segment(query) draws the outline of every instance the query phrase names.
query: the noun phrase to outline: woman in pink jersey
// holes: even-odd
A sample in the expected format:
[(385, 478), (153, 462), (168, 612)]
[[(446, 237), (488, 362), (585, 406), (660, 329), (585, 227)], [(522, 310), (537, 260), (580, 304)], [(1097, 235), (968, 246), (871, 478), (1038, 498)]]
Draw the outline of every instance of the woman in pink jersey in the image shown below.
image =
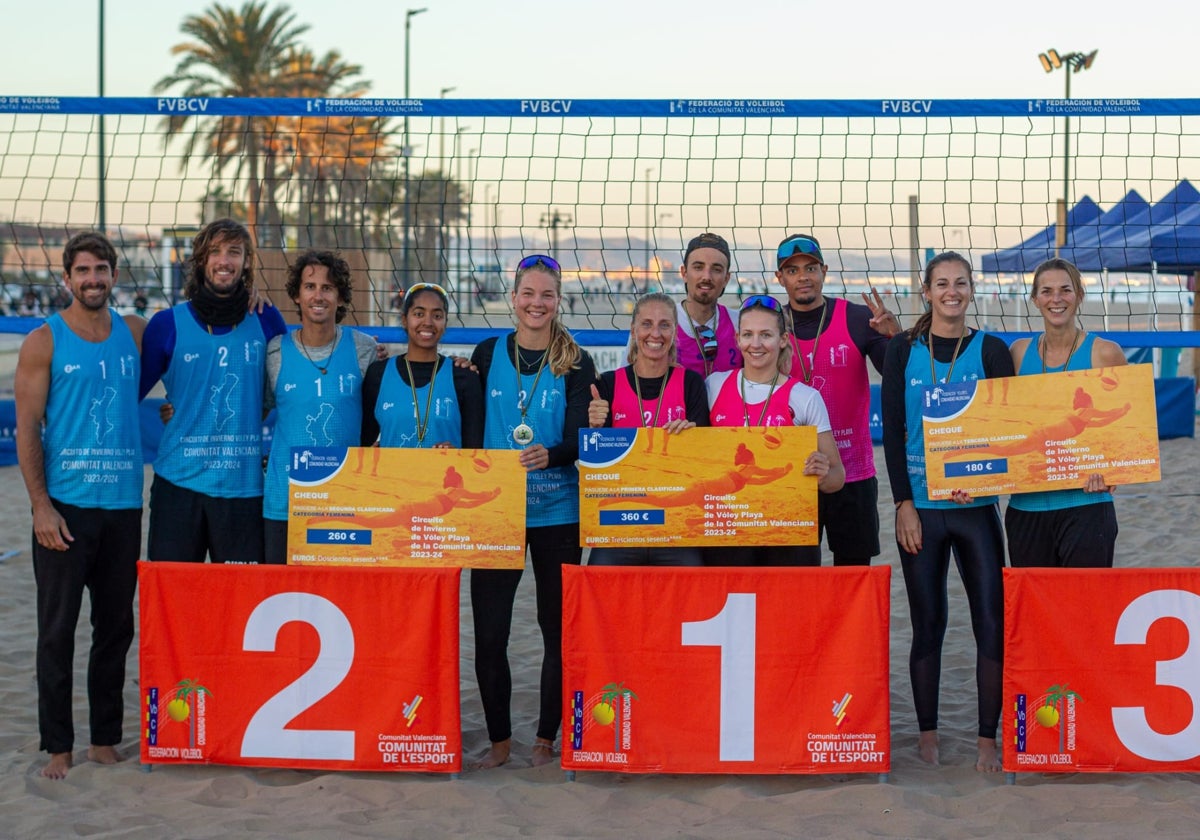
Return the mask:
[[(789, 376), (792, 352), (781, 304), (770, 296), (754, 295), (744, 301), (738, 316), (738, 342), (744, 361), (743, 370), (715, 373), (706, 380), (712, 426), (754, 426), (811, 425), (817, 428), (818, 449), (806, 457), (803, 473), (817, 477), (819, 492), (832, 494), (843, 486), (845, 475), (824, 403), (816, 390)], [(710, 550), (704, 554), (707, 565), (820, 566), (820, 546), (760, 546)]]
[[(707, 398), (703, 379), (696, 373), (678, 365), (676, 355), (676, 309), (672, 300), (662, 293), (651, 293), (640, 298), (634, 307), (630, 333), (629, 366), (601, 374), (598, 383), (592, 386), (592, 401), (589, 406), (589, 427), (647, 428), (648, 449), (667, 456), (671, 438), (690, 428), (709, 425)], [(693, 547), (659, 548), (594, 548), (589, 555), (588, 565), (702, 566), (700, 549)]]

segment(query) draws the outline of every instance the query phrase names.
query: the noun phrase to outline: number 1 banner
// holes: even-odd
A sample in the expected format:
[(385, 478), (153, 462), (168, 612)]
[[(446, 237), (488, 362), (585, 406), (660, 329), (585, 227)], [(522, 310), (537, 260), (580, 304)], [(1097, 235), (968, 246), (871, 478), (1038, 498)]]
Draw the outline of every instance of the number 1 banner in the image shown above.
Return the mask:
[(890, 766), (888, 641), (890, 568), (756, 569), (726, 568), (687, 569), (565, 566), (564, 571), (564, 728), (562, 766), (569, 770), (682, 773), (810, 773), (887, 772)]
[(1190, 772), (1200, 771), (1200, 569), (1004, 569), (1005, 627), (1003, 761), (1005, 771)]
[(459, 658), (459, 569), (395, 569), (218, 565), (139, 562), (141, 761), (146, 764), (201, 763), (341, 770), (457, 772), (461, 769)]

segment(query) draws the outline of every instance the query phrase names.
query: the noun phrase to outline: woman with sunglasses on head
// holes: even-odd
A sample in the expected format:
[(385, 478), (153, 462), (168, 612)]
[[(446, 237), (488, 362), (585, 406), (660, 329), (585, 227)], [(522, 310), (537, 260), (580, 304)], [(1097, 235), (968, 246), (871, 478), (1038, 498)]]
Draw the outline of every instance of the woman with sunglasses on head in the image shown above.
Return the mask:
[(942, 648), (948, 617), (947, 578), (952, 551), (966, 591), (977, 649), (976, 675), (979, 711), (977, 771), (996, 772), (1001, 766), (995, 738), (1001, 709), (1003, 629), (1002, 567), (1005, 559), (996, 497), (972, 499), (958, 492), (952, 501), (930, 501), (925, 471), (922, 401), (927, 390), (937, 384), (1013, 376), (1012, 360), (1002, 339), (970, 329), (965, 320), (974, 289), (970, 264), (958, 253), (946, 252), (932, 259), (924, 272), (923, 295), (931, 308), (909, 330), (894, 337), (888, 347), (882, 382), (882, 401), (885, 455), (896, 511), (895, 528), (910, 609), (913, 632), (909, 666), (918, 721), (920, 758), (931, 764), (938, 764), (938, 703)]
[[(845, 472), (834, 439), (825, 405), (817, 391), (789, 375), (792, 349), (780, 301), (765, 295), (755, 295), (745, 299), (738, 314), (738, 343), (744, 366), (739, 370), (715, 373), (706, 380), (712, 426), (815, 426), (817, 431), (817, 450), (807, 455), (802, 473), (818, 477), (819, 492), (832, 493), (843, 487)], [(766, 546), (731, 548), (705, 551), (705, 564), (739, 566), (819, 566), (821, 562), (820, 546)]]
[[(1069, 489), (1012, 494), (1004, 517), (1010, 562), (1015, 567), (1112, 567), (1118, 530), (1112, 491), (1100, 472), (1088, 475), (1083, 486)], [(1079, 268), (1066, 260), (1057, 258), (1043, 262), (1034, 271), (1030, 301), (1042, 315), (1044, 332), (1031, 338), (1017, 339), (1010, 348), (1017, 375), (1023, 375), (1126, 365), (1126, 358), (1119, 345), (1084, 331), (1076, 319), (1085, 294)], [(1078, 388), (1076, 402), (1079, 413), (1102, 414), (1091, 409), (1091, 397)], [(1119, 416), (1125, 412), (1118, 410), (1109, 413)]]
[(446, 330), (449, 297), (442, 287), (429, 283), (416, 283), (404, 293), (399, 315), (409, 340), (406, 352), (394, 358), (375, 362), (367, 370), (363, 384), (362, 445), (404, 448), (458, 448), (477, 449), (483, 447), (483, 394), (479, 373), (464, 366), (458, 366), (439, 352), (439, 343)]
[[(665, 294), (651, 293), (640, 298), (634, 306), (630, 331), (629, 364), (617, 370), (602, 373), (597, 384), (591, 386), (592, 399), (588, 411), (589, 427), (647, 428), (648, 446), (667, 454), (670, 437), (690, 428), (709, 425), (708, 406), (704, 381), (699, 374), (679, 366), (676, 357), (676, 315), (674, 302)], [(592, 548), (588, 565), (702, 566), (701, 551), (698, 547), (654, 548), (652, 547)], [(656, 448), (656, 436), (662, 440)]]
[[(538, 621), (544, 645), (540, 685), (540, 710), (532, 761), (535, 766), (552, 762), (562, 714), (562, 564), (580, 565), (577, 452), (579, 429), (586, 428), (595, 370), (591, 357), (580, 348), (559, 320), (562, 291), (561, 267), (552, 257), (537, 254), (520, 260), (511, 297), (517, 329), (503, 337), (486, 339), (475, 350), (471, 360), (482, 376), (487, 395), (484, 434), (486, 448), (520, 450), (519, 462), (527, 471), (526, 541), (535, 577)], [(523, 570), (472, 569), (470, 583), (476, 647), (475, 668), (492, 748), (477, 765), (486, 769), (507, 763), (511, 749), (511, 678), (507, 650), (515, 596)]]

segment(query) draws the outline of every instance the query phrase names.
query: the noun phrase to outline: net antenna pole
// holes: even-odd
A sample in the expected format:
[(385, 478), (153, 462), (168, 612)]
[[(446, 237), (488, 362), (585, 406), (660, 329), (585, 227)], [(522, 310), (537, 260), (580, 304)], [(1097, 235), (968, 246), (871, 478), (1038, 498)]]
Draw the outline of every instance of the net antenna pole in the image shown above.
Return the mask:
[[(102, 233), (106, 232), (105, 119), (104, 113), (99, 113), (98, 118), (98, 163), (97, 224), (98, 230)], [(99, 21), (98, 26), (98, 96), (103, 99), (105, 94), (105, 0), (98, 0)]]
[[(411, 150), (409, 138), (409, 119), (406, 112), (403, 121), (403, 143), (401, 154), (403, 161), (404, 210), (403, 237), (403, 285), (405, 289), (412, 284), (409, 275), (410, 270), (411, 208), (410, 183), (410, 164)], [(404, 97), (407, 101), (410, 97), (410, 53), (411, 19), (418, 14), (426, 12), (428, 8), (408, 9), (405, 14), (404, 86)]]

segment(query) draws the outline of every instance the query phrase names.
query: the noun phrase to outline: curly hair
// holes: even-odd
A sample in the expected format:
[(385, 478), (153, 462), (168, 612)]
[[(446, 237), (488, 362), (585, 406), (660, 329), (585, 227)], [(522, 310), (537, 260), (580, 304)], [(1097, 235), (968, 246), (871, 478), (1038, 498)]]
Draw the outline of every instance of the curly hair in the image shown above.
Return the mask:
[(253, 289), (254, 277), (255, 248), (253, 240), (245, 226), (231, 218), (222, 218), (209, 223), (193, 238), (192, 251), (183, 291), (185, 298), (191, 300), (205, 282), (205, 272), (208, 256), (217, 245), (227, 241), (241, 242), (245, 248), (246, 265), (241, 279), (247, 289)]
[(295, 302), (298, 300), (302, 276), (305, 270), (311, 266), (323, 266), (327, 268), (329, 277), (335, 284), (340, 305), (336, 308), (335, 323), (341, 323), (352, 302), (352, 293), (351, 270), (347, 261), (334, 251), (310, 249), (299, 256), (288, 268), (285, 290), (289, 298)]

